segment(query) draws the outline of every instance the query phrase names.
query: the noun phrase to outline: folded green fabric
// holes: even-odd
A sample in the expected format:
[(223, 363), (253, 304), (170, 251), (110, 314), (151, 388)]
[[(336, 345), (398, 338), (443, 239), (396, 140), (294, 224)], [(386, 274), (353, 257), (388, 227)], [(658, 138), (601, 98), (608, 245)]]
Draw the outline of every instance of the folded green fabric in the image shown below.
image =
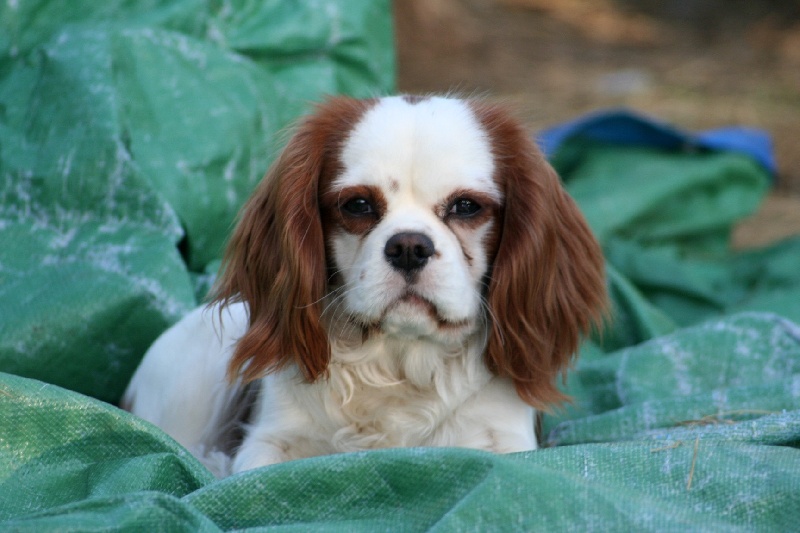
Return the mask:
[(326, 2), (291, 4), (276, 2), (207, 2), (195, 0), (109, 1), (100, 6), (92, 0), (25, 0), (0, 4), (0, 243), (0, 371), (36, 378), (115, 403), (145, 350), (158, 334), (192, 308), (208, 286), (208, 274), (217, 263), (237, 212), (274, 157), (289, 123), (328, 93), (364, 96), (391, 91), (394, 79), (391, 22), (387, 1)]
[(635, 439), (622, 442), (565, 446), (505, 456), (464, 449), (394, 449), (320, 457), (254, 470), (217, 481), (184, 450), (153, 426), (106, 404), (37, 381), (0, 374), (0, 423), (4, 429), (0, 457), (0, 526), (3, 530), (26, 531), (148, 530), (213, 531), (253, 528), (286, 531), (430, 531), (500, 531), (675, 530), (764, 531), (792, 530), (798, 518), (797, 494), (800, 489), (800, 451), (775, 444), (800, 441), (800, 411), (788, 412), (759, 423), (762, 437), (719, 439), (701, 433), (675, 434), (669, 440)]
[(579, 136), (562, 142), (552, 159), (567, 188), (577, 201), (602, 244), (610, 269), (610, 288), (618, 322), (598, 341), (608, 351), (636, 343), (669, 331), (669, 321), (676, 326), (688, 326), (709, 319), (744, 310), (771, 311), (800, 322), (800, 238), (789, 239), (761, 250), (736, 252), (730, 249), (730, 236), (735, 223), (754, 212), (764, 197), (770, 180), (769, 172), (755, 159), (738, 152), (669, 149), (589, 140)]
[(756, 431), (757, 421), (763, 419), (770, 425), (771, 416), (788, 411), (800, 411), (800, 327), (785, 319), (772, 314), (744, 313), (714, 320), (689, 328), (684, 328), (641, 344), (606, 355), (582, 358), (567, 382), (575, 403), (563, 412), (545, 418), (545, 430), (552, 445), (613, 441), (644, 438), (669, 440), (676, 431), (686, 439), (687, 427), (706, 440), (718, 433), (732, 438), (732, 427), (743, 424), (746, 440), (753, 442), (778, 443)]

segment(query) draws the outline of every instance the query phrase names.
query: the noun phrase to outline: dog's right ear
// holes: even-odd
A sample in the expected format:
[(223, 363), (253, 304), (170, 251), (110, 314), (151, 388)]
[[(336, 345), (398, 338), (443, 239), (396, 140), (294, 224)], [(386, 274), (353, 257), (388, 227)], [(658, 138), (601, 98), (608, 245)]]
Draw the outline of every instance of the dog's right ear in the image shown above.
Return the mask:
[(238, 342), (228, 370), (231, 381), (241, 376), (246, 383), (293, 361), (310, 382), (326, 372), (330, 357), (329, 341), (320, 319), (321, 303), (326, 291), (327, 270), (324, 236), (319, 207), (319, 194), (340, 168), (339, 151), (348, 133), (368, 107), (368, 101), (334, 98), (320, 105), (313, 114), (302, 120), (290, 141), (242, 209), (239, 221), (228, 243), (218, 280), (212, 292), (212, 303), (224, 305), (234, 301), (244, 301), (249, 309), (249, 329)]

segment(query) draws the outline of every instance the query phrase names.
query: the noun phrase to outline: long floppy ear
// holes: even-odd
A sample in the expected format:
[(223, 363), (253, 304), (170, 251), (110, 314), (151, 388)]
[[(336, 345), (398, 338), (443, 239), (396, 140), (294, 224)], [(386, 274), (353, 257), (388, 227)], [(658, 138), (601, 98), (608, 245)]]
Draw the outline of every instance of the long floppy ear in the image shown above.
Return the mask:
[(327, 270), (323, 229), (320, 217), (318, 197), (322, 187), (339, 168), (338, 155), (343, 139), (366, 108), (364, 101), (336, 97), (319, 106), (315, 113), (303, 120), (277, 160), (241, 210), (239, 222), (227, 245), (219, 278), (212, 293), (213, 302), (225, 305), (236, 300), (248, 303), (250, 328), (238, 342), (228, 370), (230, 380), (240, 376), (247, 382), (294, 362), (310, 382), (326, 372), (330, 357), (329, 340), (320, 320), (321, 302), (327, 289)]
[(564, 190), (556, 173), (546, 161), (523, 127), (501, 108), (488, 104), (475, 104), (474, 109), (492, 141), (497, 168), (496, 178), (504, 192), (505, 202), (499, 242), (493, 263), (487, 298), (494, 319), (488, 342), (486, 362), (491, 370), (512, 379), (521, 398), (535, 407), (543, 409), (568, 399), (557, 387), (557, 377), (564, 374), (579, 346), (581, 338), (601, 323), (607, 309), (607, 301), (603, 259), (600, 247), (575, 203)]

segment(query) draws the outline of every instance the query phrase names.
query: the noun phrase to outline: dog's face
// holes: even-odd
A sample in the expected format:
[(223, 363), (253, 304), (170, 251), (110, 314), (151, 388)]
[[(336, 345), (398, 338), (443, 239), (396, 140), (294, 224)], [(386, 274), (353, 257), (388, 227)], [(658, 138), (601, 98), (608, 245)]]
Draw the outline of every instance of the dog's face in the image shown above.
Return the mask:
[(563, 399), (554, 382), (575, 353), (581, 336), (602, 318), (606, 295), (601, 252), (585, 221), (524, 129), (503, 108), (482, 102), (445, 98), (392, 97), (373, 100), (332, 99), (307, 117), (247, 204), (230, 242), (215, 297), (218, 301), (245, 300), (250, 307), (250, 329), (237, 345), (230, 372), (250, 380), (292, 362), (311, 380), (324, 376), (331, 359), (330, 345), (346, 332), (361, 331), (359, 338), (381, 335), (409, 342), (441, 343), (444, 352), (478, 332), (487, 340), (484, 359), (489, 370), (513, 380), (522, 399), (538, 407)]
[(340, 170), (321, 196), (325, 236), (335, 272), (326, 306), (334, 321), (340, 314), (362, 326), (409, 340), (420, 338), (446, 343), (458, 342), (477, 328), (483, 317), (484, 282), (496, 244), (503, 195), (494, 179), (495, 169), (491, 144), (469, 106), (461, 100), (427, 99), (416, 102), (401, 98), (381, 99), (367, 110), (341, 145)]

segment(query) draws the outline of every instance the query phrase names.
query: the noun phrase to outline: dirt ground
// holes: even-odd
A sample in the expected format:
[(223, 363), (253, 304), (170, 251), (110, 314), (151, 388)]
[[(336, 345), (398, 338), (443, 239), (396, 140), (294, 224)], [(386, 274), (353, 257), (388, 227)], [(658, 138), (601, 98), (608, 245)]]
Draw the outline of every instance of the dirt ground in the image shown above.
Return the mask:
[(657, 117), (685, 129), (696, 130), (736, 124), (763, 128), (773, 136), (780, 171), (775, 189), (756, 215), (741, 224), (734, 233), (734, 244), (739, 247), (758, 246), (789, 235), (800, 234), (800, 0), (395, 0), (399, 91), (418, 93), (455, 91), (464, 94), (478, 94), (511, 102), (533, 131), (600, 108), (626, 106)]

